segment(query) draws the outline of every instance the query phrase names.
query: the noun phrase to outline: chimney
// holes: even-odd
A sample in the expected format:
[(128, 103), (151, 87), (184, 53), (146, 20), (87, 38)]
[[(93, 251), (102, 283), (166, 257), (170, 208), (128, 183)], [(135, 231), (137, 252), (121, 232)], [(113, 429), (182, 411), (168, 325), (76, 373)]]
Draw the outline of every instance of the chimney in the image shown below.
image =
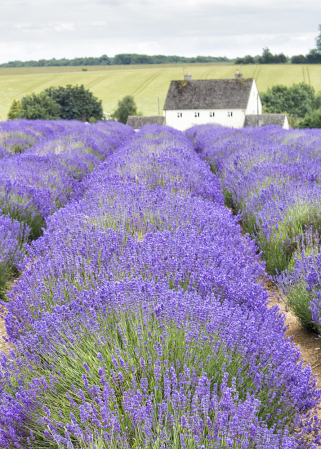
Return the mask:
[(240, 79), (244, 76), (243, 75), (239, 70), (237, 67), (235, 75), (235, 79)]
[(192, 76), (190, 72), (188, 72), (188, 73), (184, 75), (184, 79), (190, 81), (192, 80)]

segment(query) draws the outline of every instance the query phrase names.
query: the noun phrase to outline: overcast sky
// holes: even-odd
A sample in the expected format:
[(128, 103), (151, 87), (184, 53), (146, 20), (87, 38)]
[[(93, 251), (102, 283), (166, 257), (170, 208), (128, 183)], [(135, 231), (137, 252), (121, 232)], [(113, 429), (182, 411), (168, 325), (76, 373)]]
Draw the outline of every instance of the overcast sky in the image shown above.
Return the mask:
[(48, 59), (53, 58), (108, 55), (113, 56), (118, 53), (173, 54), (188, 56), (205, 55), (230, 57), (261, 54), (262, 48), (268, 46), (273, 53), (283, 52), (288, 55), (306, 53), (315, 46), (315, 38), (318, 33), (318, 26), (321, 22), (321, 0), (315, 0), (160, 0), (0, 0), (0, 63), (11, 60)]

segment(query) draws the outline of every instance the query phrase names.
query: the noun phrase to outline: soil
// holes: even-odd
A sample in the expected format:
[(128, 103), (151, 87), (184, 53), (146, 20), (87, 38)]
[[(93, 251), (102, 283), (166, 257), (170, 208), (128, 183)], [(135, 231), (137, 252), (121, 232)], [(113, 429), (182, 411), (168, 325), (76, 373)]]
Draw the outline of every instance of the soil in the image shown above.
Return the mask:
[[(2, 338), (7, 336), (5, 326), (4, 320), (1, 317), (0, 319), (0, 356), (3, 351), (6, 353), (7, 357), (8, 356), (10, 349), (10, 345)], [(3, 314), (2, 310), (1, 313), (2, 314)]]
[(294, 314), (286, 308), (286, 298), (277, 289), (272, 283), (267, 281), (265, 285), (271, 295), (270, 298), (269, 307), (276, 305), (278, 305), (282, 313), (284, 313), (286, 318), (285, 324), (287, 327), (286, 332), (286, 336), (291, 338), (293, 343), (300, 348), (302, 358), (304, 366), (310, 363), (313, 373), (317, 378), (317, 382), (318, 388), (321, 388), (321, 338), (315, 333), (304, 328)]

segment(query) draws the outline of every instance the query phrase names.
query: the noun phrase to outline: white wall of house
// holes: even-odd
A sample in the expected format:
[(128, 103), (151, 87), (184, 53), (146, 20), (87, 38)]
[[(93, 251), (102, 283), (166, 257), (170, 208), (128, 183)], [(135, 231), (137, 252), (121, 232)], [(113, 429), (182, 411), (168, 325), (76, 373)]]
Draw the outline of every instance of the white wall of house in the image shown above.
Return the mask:
[(226, 127), (241, 128), (244, 126), (245, 116), (245, 110), (239, 109), (224, 109), (198, 110), (164, 110), (164, 114), (166, 118), (166, 125), (170, 126), (178, 130), (183, 131), (195, 125), (202, 124), (218, 124)]
[(250, 114), (262, 114), (262, 105), (261, 101), (256, 84), (255, 80), (253, 80), (253, 81), (250, 93), (247, 107), (246, 111), (246, 115)]

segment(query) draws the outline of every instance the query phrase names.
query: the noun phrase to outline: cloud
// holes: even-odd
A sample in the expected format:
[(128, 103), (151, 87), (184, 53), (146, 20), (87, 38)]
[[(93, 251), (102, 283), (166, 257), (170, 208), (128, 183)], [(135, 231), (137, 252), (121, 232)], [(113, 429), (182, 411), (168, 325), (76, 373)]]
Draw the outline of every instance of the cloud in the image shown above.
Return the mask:
[(111, 56), (121, 52), (141, 52), (149, 54), (212, 55), (225, 55), (231, 57), (248, 54), (260, 54), (263, 47), (268, 46), (273, 53), (283, 52), (289, 55), (307, 52), (315, 46), (314, 39), (317, 34), (321, 15), (321, 2), (317, 0), (282, 0), (264, 0), (260, 2), (249, 0), (238, 1), (234, 0), (135, 0), (85, 0), (60, 0), (45, 2), (38, 0), (1, 0), (0, 35), (0, 62), (16, 59), (35, 59), (57, 57), (98, 56), (105, 53)]

